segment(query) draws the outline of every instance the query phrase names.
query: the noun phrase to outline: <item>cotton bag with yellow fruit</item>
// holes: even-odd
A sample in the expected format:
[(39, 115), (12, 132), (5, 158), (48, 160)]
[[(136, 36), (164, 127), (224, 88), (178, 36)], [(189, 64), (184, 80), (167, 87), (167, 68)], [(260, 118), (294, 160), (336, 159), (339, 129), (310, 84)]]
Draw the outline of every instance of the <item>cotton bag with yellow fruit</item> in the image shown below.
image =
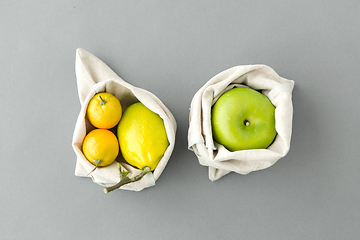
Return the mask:
[(143, 189), (154, 185), (156, 181), (160, 176), (170, 158), (175, 144), (176, 122), (172, 114), (166, 106), (153, 94), (143, 89), (133, 86), (122, 79), (102, 61), (90, 53), (82, 49), (77, 49), (76, 54), (76, 73), (78, 92), (81, 105), (81, 109), (76, 124), (73, 137), (72, 145), (77, 157), (75, 169), (75, 175), (81, 177), (91, 177), (94, 182), (105, 187), (115, 186), (120, 180), (118, 164), (119, 162), (123, 170), (127, 171), (129, 178), (137, 176), (142, 170), (131, 165), (126, 162), (120, 153), (113, 163), (105, 167), (100, 167), (94, 170), (94, 165), (87, 160), (82, 151), (82, 147), (83, 141), (86, 135), (96, 128), (90, 123), (86, 113), (87, 107), (90, 101), (97, 93), (107, 92), (118, 98), (121, 103), (123, 112), (131, 105), (138, 102), (142, 103), (149, 109), (160, 116), (164, 123), (169, 144), (163, 156), (155, 168), (150, 174), (146, 174), (140, 181), (132, 182), (121, 187), (121, 189), (139, 191)]

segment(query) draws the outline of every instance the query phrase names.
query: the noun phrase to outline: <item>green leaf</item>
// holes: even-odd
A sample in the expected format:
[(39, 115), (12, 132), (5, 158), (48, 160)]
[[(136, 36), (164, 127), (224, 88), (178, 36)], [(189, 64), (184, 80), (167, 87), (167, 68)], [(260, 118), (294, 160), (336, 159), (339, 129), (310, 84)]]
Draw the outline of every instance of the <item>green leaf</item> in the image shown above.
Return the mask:
[(98, 165), (102, 162), (101, 159), (97, 159), (93, 161), (95, 162), (94, 163), (97, 165)]
[(124, 179), (125, 178), (126, 178), (129, 173), (128, 171), (124, 170), (122, 170), (122, 166), (118, 163), (118, 168), (120, 176), (120, 180)]
[(118, 169), (120, 173), (121, 171), (121, 167), (122, 167), (120, 163), (117, 163)]
[(122, 171), (120, 174), (120, 178), (121, 180), (125, 178), (126, 178), (129, 173), (128, 171)]

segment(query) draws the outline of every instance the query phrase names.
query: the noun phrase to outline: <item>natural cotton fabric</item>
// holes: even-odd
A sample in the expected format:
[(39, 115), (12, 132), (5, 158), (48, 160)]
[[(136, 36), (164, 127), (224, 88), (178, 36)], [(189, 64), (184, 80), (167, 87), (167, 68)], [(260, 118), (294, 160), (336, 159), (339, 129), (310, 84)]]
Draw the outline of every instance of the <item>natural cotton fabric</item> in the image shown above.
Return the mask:
[[(292, 91), (294, 87), (294, 81), (280, 77), (273, 69), (265, 65), (241, 65), (226, 70), (218, 74), (212, 78), (202, 87), (197, 91), (192, 100), (190, 110), (188, 138), (189, 149), (193, 151), (196, 155), (200, 164), (208, 167), (209, 171), (209, 179), (214, 181), (231, 172), (235, 172), (241, 174), (245, 174), (270, 167), (277, 161), (288, 153), (290, 147), (290, 143), (292, 131), (293, 105), (292, 104)], [(235, 87), (249, 87), (259, 91), (270, 99), (275, 108), (275, 124), (277, 135), (273, 143), (266, 149), (256, 149), (236, 151), (232, 152), (213, 140), (211, 121), (211, 108), (218, 98), (225, 92)]]
[[(75, 169), (75, 176), (84, 177), (95, 167), (85, 157), (82, 152), (82, 146), (83, 140), (87, 133), (94, 129), (86, 117), (86, 111), (89, 101), (96, 93), (105, 91), (110, 93), (117, 97), (120, 101), (124, 112), (127, 107), (136, 102), (141, 102), (152, 111), (158, 114), (164, 121), (166, 131), (169, 142), (169, 145), (163, 157), (160, 161), (153, 173), (146, 174), (140, 181), (127, 184), (121, 187), (121, 189), (139, 191), (143, 189), (154, 185), (156, 180), (160, 177), (172, 153), (175, 143), (175, 137), (177, 125), (174, 117), (167, 107), (153, 94), (143, 89), (135, 87), (126, 82), (110, 69), (106, 64), (96, 57), (88, 52), (79, 48), (76, 52), (76, 64), (75, 66), (78, 92), (81, 105), (81, 109), (76, 123), (73, 136), (72, 145), (77, 157)], [(99, 167), (87, 177), (92, 177), (93, 182), (106, 187), (114, 185), (120, 181), (120, 178), (117, 163), (116, 161), (107, 167)], [(128, 176), (133, 177), (142, 171), (129, 165), (122, 157), (120, 150), (117, 160), (126, 170), (130, 172)]]

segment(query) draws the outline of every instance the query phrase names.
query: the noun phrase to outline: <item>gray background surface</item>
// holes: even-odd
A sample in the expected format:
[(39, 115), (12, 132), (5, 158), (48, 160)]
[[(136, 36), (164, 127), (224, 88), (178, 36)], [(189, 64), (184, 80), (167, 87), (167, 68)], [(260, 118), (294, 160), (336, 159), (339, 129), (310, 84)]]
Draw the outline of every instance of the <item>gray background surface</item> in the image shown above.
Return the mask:
[[(334, 1), (307, 0), (301, 1), (278, 0), (274, 1), (199, 1), (83, 1), (15, 1), (1, 0), (0, 7), (1, 139), (1, 160), (0, 231), (1, 239), (259, 239), (357, 239), (360, 234), (359, 150), (360, 28), (360, 2), (356, 0)], [(165, 170), (154, 187), (138, 192), (119, 190), (106, 195), (102, 191), (102, 187), (92, 182), (90, 178), (79, 178), (74, 175), (76, 157), (71, 146), (72, 134), (80, 108), (75, 77), (75, 50), (80, 47), (92, 53), (101, 59), (126, 81), (135, 86), (149, 90), (159, 97), (175, 116), (178, 124), (175, 150)], [(245, 176), (232, 173), (212, 183), (208, 178), (207, 167), (200, 166), (194, 153), (187, 149), (187, 137), (189, 106), (194, 93), (217, 73), (234, 66), (258, 63), (270, 66), (281, 76), (296, 81), (293, 97), (294, 114), (292, 139), (290, 153), (271, 167)]]

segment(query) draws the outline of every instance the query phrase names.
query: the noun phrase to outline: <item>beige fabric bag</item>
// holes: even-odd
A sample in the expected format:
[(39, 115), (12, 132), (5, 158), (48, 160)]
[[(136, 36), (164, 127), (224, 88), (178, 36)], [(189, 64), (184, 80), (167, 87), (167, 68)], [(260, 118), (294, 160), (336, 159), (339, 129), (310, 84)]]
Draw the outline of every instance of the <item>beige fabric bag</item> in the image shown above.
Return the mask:
[[(138, 191), (154, 185), (156, 180), (159, 178), (167, 163), (172, 153), (174, 147), (176, 130), (177, 127), (175, 119), (171, 113), (161, 101), (153, 94), (147, 91), (133, 86), (124, 81), (118, 76), (104, 63), (93, 55), (82, 49), (77, 49), (76, 54), (76, 73), (78, 92), (81, 104), (81, 109), (76, 124), (73, 136), (72, 145), (77, 157), (75, 172), (75, 176), (84, 177), (95, 167), (91, 163), (87, 161), (82, 152), (82, 143), (86, 134), (94, 128), (86, 118), (86, 112), (87, 106), (91, 98), (98, 92), (109, 92), (119, 99), (124, 110), (133, 103), (140, 101), (151, 110), (159, 115), (164, 121), (168, 139), (170, 144), (159, 164), (153, 172), (145, 175), (140, 181), (127, 184), (120, 188), (123, 189)], [(114, 185), (119, 182), (120, 178), (116, 161), (107, 167), (99, 167), (89, 175), (95, 183), (106, 187)], [(117, 159), (126, 170), (130, 172), (128, 176), (133, 177), (142, 171), (133, 167), (126, 163), (119, 151), (119, 156)]]
[[(293, 114), (292, 97), (292, 92), (294, 85), (294, 81), (280, 77), (274, 70), (267, 66), (263, 65), (245, 65), (231, 68), (218, 74), (208, 81), (194, 96), (191, 103), (188, 136), (189, 149), (194, 151), (200, 164), (209, 167), (209, 176), (210, 180), (214, 181), (231, 172), (235, 172), (241, 174), (247, 174), (253, 171), (264, 169), (270, 167), (278, 160), (286, 155), (289, 152), (292, 129), (292, 118)], [(224, 147), (213, 140), (211, 125), (211, 107), (222, 94), (234, 87), (249, 87), (260, 91), (269, 98), (275, 107), (275, 115), (277, 136), (272, 145), (265, 149), (260, 149), (246, 150), (231, 152)]]

